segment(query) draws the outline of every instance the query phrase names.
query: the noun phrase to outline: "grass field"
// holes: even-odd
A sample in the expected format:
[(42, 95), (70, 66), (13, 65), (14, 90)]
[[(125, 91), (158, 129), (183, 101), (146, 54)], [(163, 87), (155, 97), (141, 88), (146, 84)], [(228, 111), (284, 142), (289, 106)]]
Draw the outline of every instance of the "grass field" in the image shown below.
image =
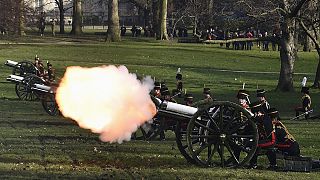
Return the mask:
[[(199, 100), (204, 85), (211, 88), (216, 99), (234, 101), (236, 92), (246, 82), (246, 87), (251, 93), (251, 100), (255, 100), (255, 91), (257, 87), (266, 89), (269, 103), (280, 110), (280, 114), (288, 128), (300, 143), (303, 154), (319, 159), (320, 153), (320, 140), (318, 136), (319, 119), (310, 121), (289, 121), (294, 115), (293, 108), (300, 104), (300, 82), (304, 76), (308, 77), (308, 86), (314, 75), (318, 58), (315, 52), (308, 53), (300, 52), (299, 57), (295, 64), (294, 84), (297, 92), (283, 93), (274, 91), (277, 84), (279, 66), (279, 53), (271, 51), (265, 52), (258, 49), (251, 51), (239, 51), (227, 50), (216, 45), (198, 44), (179, 44), (175, 42), (157, 42), (153, 40), (144, 38), (136, 39), (127, 37), (121, 43), (103, 43), (104, 37), (88, 34), (82, 37), (59, 36), (55, 38), (30, 36), (23, 38), (4, 39), (0, 40), (0, 134), (0, 177), (13, 179), (22, 178), (57, 178), (94, 179), (277, 179), (319, 179), (320, 175), (318, 172), (307, 173), (285, 172), (275, 172), (264, 170), (267, 165), (264, 157), (260, 159), (261, 168), (257, 170), (239, 169), (201, 168), (187, 163), (180, 154), (175, 144), (174, 136), (171, 132), (167, 132), (168, 137), (166, 141), (132, 141), (121, 144), (112, 144), (100, 142), (97, 135), (87, 130), (81, 129), (71, 121), (60, 117), (52, 117), (46, 114), (39, 102), (24, 102), (17, 99), (14, 90), (14, 84), (6, 82), (5, 78), (13, 71), (4, 65), (5, 60), (32, 60), (36, 54), (44, 61), (48, 60), (55, 66), (58, 77), (62, 76), (67, 66), (81, 66), (90, 67), (110, 64), (127, 66), (130, 71), (142, 75), (150, 75), (156, 79), (165, 81), (171, 89), (175, 87), (175, 75), (177, 68), (181, 67), (184, 78), (184, 87)], [(315, 114), (320, 113), (320, 91), (312, 88), (311, 93), (313, 106)]]

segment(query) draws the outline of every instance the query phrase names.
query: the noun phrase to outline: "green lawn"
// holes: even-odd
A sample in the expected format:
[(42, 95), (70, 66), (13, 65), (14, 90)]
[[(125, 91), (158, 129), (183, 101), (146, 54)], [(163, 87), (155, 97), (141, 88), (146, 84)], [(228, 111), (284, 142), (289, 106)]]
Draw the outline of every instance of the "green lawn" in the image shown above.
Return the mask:
[[(303, 154), (316, 158), (320, 157), (320, 140), (318, 136), (318, 130), (320, 126), (319, 119), (311, 121), (289, 121), (294, 115), (293, 108), (300, 104), (300, 82), (304, 76), (308, 76), (308, 86), (314, 77), (318, 58), (315, 52), (307, 53), (299, 52), (299, 59), (295, 64), (294, 84), (297, 92), (283, 93), (274, 91), (277, 84), (279, 66), (279, 52), (266, 52), (255, 49), (251, 51), (239, 51), (227, 50), (216, 45), (198, 44), (179, 44), (175, 42), (157, 42), (153, 40), (144, 38), (138, 39), (126, 37), (121, 43), (103, 43), (104, 37), (87, 34), (80, 38), (59, 35), (55, 38), (30, 36), (23, 38), (4, 39), (0, 40), (0, 135), (0, 176), (13, 179), (29, 177), (33, 178), (120, 179), (231, 179), (299, 179), (303, 178), (318, 179), (320, 174), (316, 172), (309, 173), (279, 172), (267, 171), (263, 169), (257, 170), (210, 168), (201, 168), (187, 163), (180, 154), (174, 142), (174, 135), (170, 132), (166, 132), (169, 137), (166, 141), (134, 141), (117, 144), (103, 143), (99, 141), (98, 136), (87, 130), (81, 129), (71, 121), (60, 117), (51, 117), (44, 112), (39, 102), (24, 102), (17, 99), (14, 90), (14, 84), (6, 82), (5, 78), (13, 71), (4, 64), (5, 60), (32, 60), (36, 54), (45, 61), (49, 60), (55, 67), (59, 78), (63, 75), (64, 71), (67, 66), (79, 65), (88, 67), (113, 64), (127, 66), (130, 71), (142, 75), (150, 75), (158, 80), (164, 80), (171, 90), (175, 85), (175, 75), (177, 68), (181, 67), (184, 78), (184, 87), (199, 99), (204, 85), (211, 88), (216, 99), (234, 101), (236, 92), (246, 82), (246, 87), (252, 94), (251, 100), (255, 101), (255, 91), (257, 87), (266, 89), (269, 102), (274, 107), (278, 108), (285, 123), (291, 132), (300, 143)], [(320, 114), (320, 92), (316, 89), (311, 90), (312, 101), (315, 112)], [(261, 158), (261, 166), (266, 167), (265, 158)]]

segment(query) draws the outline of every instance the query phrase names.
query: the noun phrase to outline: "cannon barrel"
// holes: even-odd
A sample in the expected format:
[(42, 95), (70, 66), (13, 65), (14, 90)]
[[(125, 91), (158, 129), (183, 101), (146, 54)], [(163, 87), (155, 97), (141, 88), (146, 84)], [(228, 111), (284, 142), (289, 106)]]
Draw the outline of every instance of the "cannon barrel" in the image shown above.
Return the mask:
[(41, 84), (36, 84), (38, 83), (34, 84), (31, 88), (33, 90), (34, 90), (46, 93), (51, 93), (51, 94), (55, 93), (55, 88), (53, 88), (53, 87)]
[(10, 67), (15, 67), (18, 63), (18, 62), (10, 60), (7, 60), (5, 64), (6, 65)]
[(8, 79), (6, 80), (13, 82), (18, 83), (23, 81), (24, 79), (24, 77), (15, 75), (11, 75), (5, 79)]
[(176, 119), (191, 119), (194, 114), (198, 111), (198, 108), (188, 106), (176, 103), (165, 101), (163, 101), (158, 98), (154, 98), (154, 100), (155, 104), (159, 107), (157, 115), (169, 117)]

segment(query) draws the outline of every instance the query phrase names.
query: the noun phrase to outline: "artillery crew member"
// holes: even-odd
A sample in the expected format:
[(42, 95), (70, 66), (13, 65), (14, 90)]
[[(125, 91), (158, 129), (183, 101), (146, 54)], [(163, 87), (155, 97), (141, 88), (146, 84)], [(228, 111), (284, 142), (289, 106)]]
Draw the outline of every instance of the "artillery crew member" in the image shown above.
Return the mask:
[(154, 87), (152, 93), (152, 95), (158, 98), (161, 98), (161, 93), (160, 89), (161, 91), (161, 86), (160, 82), (154, 82)]
[(282, 122), (279, 119), (279, 113), (276, 108), (271, 108), (268, 110), (268, 114), (272, 121), (275, 131), (276, 138), (276, 142), (275, 147), (285, 155), (292, 156), (300, 156), (300, 150), (299, 145), (295, 139), (289, 132)]
[(257, 168), (257, 161), (258, 155), (261, 151), (262, 150), (266, 150), (266, 154), (270, 163), (268, 169), (274, 170), (277, 168), (276, 161), (276, 153), (274, 149), (276, 138), (271, 119), (266, 113), (263, 108), (261, 102), (258, 101), (251, 104), (250, 105), (251, 112), (256, 116), (254, 116), (258, 130), (258, 137), (259, 135), (258, 144), (258, 148), (252, 159), (250, 161), (250, 168)]
[(193, 94), (185, 94), (184, 101), (185, 101), (185, 105), (190, 106), (192, 106), (193, 102), (193, 98), (194, 99), (192, 95)]
[(53, 68), (51, 63), (47, 62), (48, 75), (48, 79), (49, 83), (52, 83), (55, 79), (55, 69)]
[(266, 99), (265, 94), (265, 90), (263, 89), (258, 89), (257, 92), (257, 97), (260, 102), (264, 104), (262, 105), (265, 111), (266, 111), (271, 108), (270, 107), (270, 106)]
[(176, 100), (173, 99), (170, 94), (169, 89), (165, 86), (163, 87), (162, 85), (160, 90), (162, 97), (161, 99), (167, 101), (176, 103)]
[(309, 117), (309, 112), (311, 109), (311, 98), (309, 94), (309, 87), (302, 87), (301, 92), (302, 94), (303, 92), (303, 95), (301, 99), (302, 101), (302, 106), (295, 108), (296, 116), (299, 116), (299, 112), (301, 112), (305, 113), (305, 118), (308, 119)]
[(192, 104), (191, 105), (191, 106), (200, 108), (205, 105), (209, 103), (214, 101), (214, 100), (211, 96), (210, 88), (205, 88), (204, 87), (203, 92), (204, 99), (203, 99)]
[(46, 73), (45, 70), (44, 66), (42, 62), (38, 56), (36, 54), (34, 64), (37, 69), (37, 76), (43, 77)]
[(177, 88), (176, 88), (178, 92), (182, 92), (183, 87), (182, 78), (181, 70), (182, 69), (178, 68), (176, 76), (176, 82), (177, 80), (176, 85)]
[(249, 94), (248, 91), (244, 90), (245, 89), (240, 89), (237, 94), (237, 96), (236, 96), (240, 104), (243, 108), (248, 109), (249, 107), (250, 102), (249, 98)]
[(203, 91), (204, 100), (212, 100), (213, 98), (211, 96), (211, 92), (210, 88), (204, 88)]

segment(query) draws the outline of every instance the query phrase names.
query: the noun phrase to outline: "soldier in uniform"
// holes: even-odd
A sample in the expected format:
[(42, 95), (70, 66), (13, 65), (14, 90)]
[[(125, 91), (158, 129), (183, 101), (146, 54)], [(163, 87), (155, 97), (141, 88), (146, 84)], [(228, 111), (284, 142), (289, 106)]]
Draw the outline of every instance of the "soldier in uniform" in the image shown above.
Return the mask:
[(181, 70), (182, 69), (178, 68), (176, 76), (176, 88), (177, 92), (182, 92), (183, 87), (182, 78)]
[(248, 109), (249, 107), (250, 102), (249, 98), (249, 94), (248, 91), (244, 90), (245, 89), (240, 89), (237, 94), (237, 96), (236, 96), (239, 102), (239, 103), (243, 108)]
[(301, 92), (302, 94), (303, 92), (303, 95), (301, 99), (302, 101), (302, 106), (295, 108), (296, 116), (299, 116), (299, 112), (301, 112), (305, 113), (305, 119), (308, 119), (309, 117), (309, 113), (308, 113), (311, 109), (311, 98), (309, 94), (309, 88), (307, 87), (302, 87)]
[(210, 88), (204, 88), (203, 90), (203, 94), (204, 100), (212, 100), (213, 99), (211, 95), (211, 92)]
[(154, 97), (161, 98), (161, 93), (160, 89), (161, 91), (161, 86), (160, 82), (154, 82), (154, 87), (152, 93), (151, 93)]
[(193, 98), (194, 99), (192, 95), (193, 94), (185, 94), (184, 101), (185, 101), (185, 105), (190, 106), (192, 106), (193, 102)]
[(254, 118), (258, 129), (259, 140), (258, 138), (258, 147), (255, 154), (254, 155), (250, 161), (250, 168), (257, 168), (257, 161), (258, 155), (262, 150), (267, 152), (266, 153), (267, 157), (269, 161), (269, 165), (268, 169), (274, 170), (277, 169), (276, 158), (276, 153), (274, 149), (276, 138), (271, 119), (264, 110), (261, 102), (257, 101), (258, 102), (251, 103), (250, 106), (251, 112), (254, 114)]
[(258, 101), (260, 101), (263, 105), (264, 110), (266, 111), (271, 108), (270, 107), (270, 106), (266, 99), (265, 94), (265, 90), (263, 89), (258, 89), (257, 91), (257, 95)]
[(300, 150), (298, 142), (295, 139), (289, 132), (282, 122), (279, 119), (279, 114), (276, 108), (271, 108), (268, 110), (268, 114), (272, 120), (273, 125), (275, 130), (276, 140), (276, 142), (275, 147), (285, 155), (292, 156), (300, 156)]
[(34, 64), (37, 69), (37, 76), (42, 77), (46, 74), (44, 66), (42, 62), (38, 56), (36, 54)]
[(52, 66), (52, 64), (47, 61), (48, 76), (48, 79), (49, 83), (53, 83), (53, 82), (55, 79), (55, 70)]

